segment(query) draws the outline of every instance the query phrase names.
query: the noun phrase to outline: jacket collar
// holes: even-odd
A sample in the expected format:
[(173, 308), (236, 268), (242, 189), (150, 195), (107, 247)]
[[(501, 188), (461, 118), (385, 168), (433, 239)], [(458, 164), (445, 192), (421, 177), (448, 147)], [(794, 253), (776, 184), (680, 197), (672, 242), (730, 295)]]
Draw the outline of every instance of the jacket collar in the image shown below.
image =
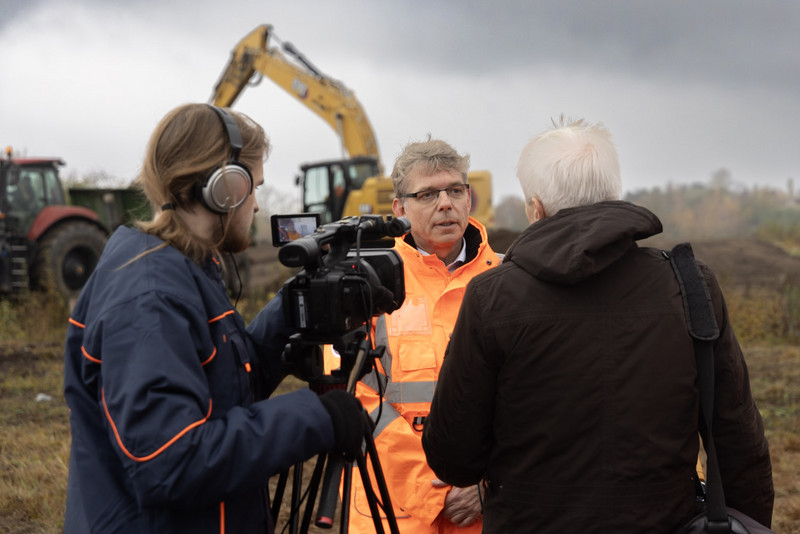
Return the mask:
[(662, 232), (661, 221), (649, 210), (624, 201), (607, 201), (590, 205), (560, 210), (556, 215), (548, 217), (529, 226), (510, 247), (504, 259), (518, 265), (533, 276), (547, 282), (563, 284), (576, 284), (601, 271), (618, 260), (631, 249), (636, 247), (636, 241)]
[[(477, 257), (483, 238), (481, 227), (479, 228), (480, 223), (470, 217), (470, 221), (464, 233), (464, 239), (466, 243), (466, 257), (463, 264), (469, 263)], [(409, 232), (402, 238), (404, 242), (415, 249), (417, 248), (411, 233)]]

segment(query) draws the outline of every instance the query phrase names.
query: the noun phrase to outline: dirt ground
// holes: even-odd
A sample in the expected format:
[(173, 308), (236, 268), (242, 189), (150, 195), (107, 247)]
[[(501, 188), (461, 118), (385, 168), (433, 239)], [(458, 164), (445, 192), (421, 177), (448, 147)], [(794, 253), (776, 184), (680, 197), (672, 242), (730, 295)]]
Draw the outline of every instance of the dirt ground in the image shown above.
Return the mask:
[[(781, 291), (785, 283), (792, 282), (796, 285), (800, 285), (800, 257), (792, 256), (779, 247), (754, 238), (726, 238), (728, 239), (700, 240), (691, 242), (695, 257), (706, 263), (714, 272), (723, 287), (726, 291), (739, 290), (746, 292), (753, 290)], [(643, 242), (645, 245), (669, 249), (677, 243), (652, 238)]]

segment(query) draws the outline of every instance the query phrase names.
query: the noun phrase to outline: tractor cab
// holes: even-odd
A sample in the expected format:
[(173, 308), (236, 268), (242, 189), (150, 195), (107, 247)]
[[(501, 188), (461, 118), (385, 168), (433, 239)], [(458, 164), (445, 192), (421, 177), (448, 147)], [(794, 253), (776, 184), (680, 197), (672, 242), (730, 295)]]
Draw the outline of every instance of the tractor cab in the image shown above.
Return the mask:
[(3, 163), (4, 170), (0, 175), (0, 211), (4, 216), (7, 230), (19, 235), (27, 235), (34, 221), (40, 212), (47, 206), (67, 204), (58, 174), (58, 166), (63, 164), (63, 160), (48, 158), (37, 158), (35, 159), (14, 159)]

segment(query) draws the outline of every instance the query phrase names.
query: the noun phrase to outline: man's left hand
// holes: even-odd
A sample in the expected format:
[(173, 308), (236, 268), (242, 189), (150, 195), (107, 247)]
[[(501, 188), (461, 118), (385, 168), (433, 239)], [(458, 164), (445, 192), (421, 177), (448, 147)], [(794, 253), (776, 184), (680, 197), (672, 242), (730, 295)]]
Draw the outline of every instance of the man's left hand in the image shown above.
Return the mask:
[[(449, 491), (445, 499), (445, 504), (442, 512), (444, 516), (460, 528), (467, 527), (475, 523), (481, 517), (481, 500), (478, 493), (480, 491), (478, 485), (462, 488), (454, 487)], [(438, 479), (434, 479), (431, 484), (435, 487), (447, 487), (447, 484)]]

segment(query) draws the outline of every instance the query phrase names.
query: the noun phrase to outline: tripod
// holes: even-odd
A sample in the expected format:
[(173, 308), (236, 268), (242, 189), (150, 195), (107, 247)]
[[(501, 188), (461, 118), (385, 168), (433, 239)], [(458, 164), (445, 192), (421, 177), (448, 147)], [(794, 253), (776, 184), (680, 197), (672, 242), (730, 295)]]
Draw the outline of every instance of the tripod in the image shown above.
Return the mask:
[[(342, 481), (342, 501), (340, 517), (340, 533), (348, 532), (352, 477), (352, 461), (346, 461), (343, 455), (323, 453), (318, 455), (309, 485), (306, 506), (302, 516), (302, 522), (298, 525), (300, 511), (303, 463), (294, 465), (290, 513), (288, 526), (290, 534), (306, 534), (309, 529), (314, 506), (321, 479), (322, 485), (319, 506), (315, 523), (318, 527), (327, 529), (333, 527), (335, 510), (338, 499), (339, 482)], [(385, 514), (392, 534), (399, 534), (398, 528), (372, 434), (373, 423), (368, 414), (363, 412), (363, 416), (369, 424), (364, 425), (365, 450), (359, 453), (355, 460), (358, 466), (374, 525), (376, 533), (381, 534), (385, 533), (379, 508), (379, 502)], [(363, 375), (362, 371), (367, 355), (372, 352), (367, 341), (362, 337), (357, 343), (357, 349), (354, 360), (343, 355), (343, 362), (347, 361), (352, 363), (346, 386), (346, 392), (354, 394), (356, 382)], [(272, 517), (277, 520), (289, 474), (288, 470), (280, 474), (272, 505)], [(340, 387), (344, 384), (333, 376), (327, 381), (322, 380), (309, 383), (309, 387), (319, 394), (333, 387)], [(367, 456), (371, 463), (381, 500), (379, 501), (372, 485), (367, 467)], [(343, 369), (351, 366), (342, 365)]]

